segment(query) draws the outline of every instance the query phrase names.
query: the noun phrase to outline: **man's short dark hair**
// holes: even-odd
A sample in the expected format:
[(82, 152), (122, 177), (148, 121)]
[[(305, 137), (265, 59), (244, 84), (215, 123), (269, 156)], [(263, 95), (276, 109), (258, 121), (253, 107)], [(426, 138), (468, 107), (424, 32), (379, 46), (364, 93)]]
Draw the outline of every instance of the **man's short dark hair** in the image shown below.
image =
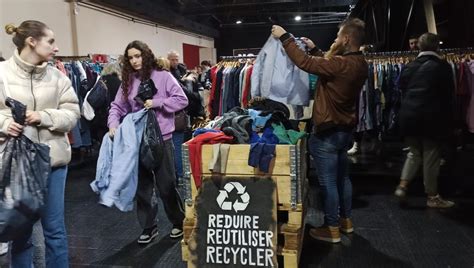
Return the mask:
[(352, 37), (355, 42), (356, 47), (357, 46), (361, 46), (364, 42), (365, 38), (365, 23), (361, 20), (357, 18), (349, 18), (343, 22), (339, 25), (339, 29), (344, 28), (344, 33), (348, 34)]
[(201, 63), (201, 65), (203, 65), (207, 66), (212, 67), (210, 61), (206, 60), (203, 60)]
[(0, 56), (0, 62), (5, 61), (5, 59), (4, 58)]
[(419, 37), (419, 35), (415, 34), (413, 34), (409, 36), (409, 40), (414, 39), (418, 39)]
[(421, 52), (422, 51), (437, 51), (439, 48), (439, 39), (438, 35), (431, 33), (425, 33), (421, 35), (418, 40), (418, 46)]

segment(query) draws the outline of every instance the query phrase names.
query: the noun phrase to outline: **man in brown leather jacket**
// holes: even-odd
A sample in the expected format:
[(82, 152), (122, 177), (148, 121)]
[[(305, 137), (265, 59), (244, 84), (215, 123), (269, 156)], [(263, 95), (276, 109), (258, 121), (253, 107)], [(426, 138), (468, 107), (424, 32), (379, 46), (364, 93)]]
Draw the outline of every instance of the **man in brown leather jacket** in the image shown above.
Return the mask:
[(340, 231), (347, 233), (353, 232), (351, 217), (352, 195), (352, 187), (348, 172), (349, 166), (347, 155), (347, 151), (350, 147), (352, 139), (352, 132), (357, 123), (356, 104), (361, 89), (368, 75), (368, 66), (359, 48), (363, 43), (365, 26), (364, 22), (358, 19), (349, 19), (341, 24), (336, 38), (330, 49), (325, 55), (308, 39), (303, 39), (311, 51), (311, 56), (298, 48), (293, 36), (285, 31), (282, 27), (276, 25), (272, 26), (272, 35), (281, 40), (288, 56), (298, 67), (305, 71), (319, 76), (313, 110), (314, 131), (309, 140), (310, 151), (315, 161), (317, 172), (323, 195), (323, 206), (325, 215), (324, 226), (310, 230), (310, 234), (313, 238), (334, 243), (340, 242)]

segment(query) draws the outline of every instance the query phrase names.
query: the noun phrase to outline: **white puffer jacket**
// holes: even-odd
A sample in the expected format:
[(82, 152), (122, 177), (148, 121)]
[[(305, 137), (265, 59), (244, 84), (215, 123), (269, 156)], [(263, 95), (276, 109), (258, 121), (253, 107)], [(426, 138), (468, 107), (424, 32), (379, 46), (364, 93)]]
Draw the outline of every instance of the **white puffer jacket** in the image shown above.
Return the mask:
[[(27, 106), (27, 110), (39, 111), (41, 118), (41, 123), (36, 126), (26, 126), (23, 133), (33, 141), (50, 145), (51, 166), (54, 167), (66, 165), (71, 161), (71, 149), (66, 133), (70, 131), (75, 125), (80, 115), (80, 113), (77, 96), (68, 77), (53, 67), (49, 66), (45, 63), (39, 66), (32, 65), (22, 60), (19, 55), (16, 49), (14, 55), (6, 61), (1, 63), (2, 76), (7, 80), (10, 97), (21, 102)], [(5, 105), (6, 94), (4, 88), (4, 82), (0, 80), (0, 135), (3, 141), (7, 134), (7, 129), (10, 123), (13, 121), (10, 108)]]

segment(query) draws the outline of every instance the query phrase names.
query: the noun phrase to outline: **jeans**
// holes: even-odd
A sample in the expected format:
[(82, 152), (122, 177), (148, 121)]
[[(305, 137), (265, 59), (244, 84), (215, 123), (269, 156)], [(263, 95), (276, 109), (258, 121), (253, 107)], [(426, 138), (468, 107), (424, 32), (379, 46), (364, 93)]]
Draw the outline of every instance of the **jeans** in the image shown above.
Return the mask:
[[(42, 226), (45, 239), (46, 251), (46, 267), (57, 268), (69, 267), (68, 258), (68, 248), (64, 218), (64, 196), (67, 173), (67, 166), (52, 168), (51, 172), (48, 179), (48, 190), (45, 205), (40, 212)], [(11, 266), (17, 268), (24, 268), (33, 267), (32, 258), (33, 249), (31, 240), (32, 228), (20, 238), (12, 242), (11, 262)]]
[(176, 169), (176, 176), (177, 180), (183, 177), (182, 155), (181, 147), (184, 142), (184, 132), (182, 131), (174, 131), (172, 135), (173, 142), (175, 150), (174, 156), (174, 160)]
[(45, 241), (43, 233), (43, 228), (41, 222), (42, 221), (38, 221), (34, 224), (32, 233), (33, 255), (33, 264), (35, 268), (42, 268), (46, 267), (45, 258)]
[(347, 156), (347, 151), (350, 147), (352, 140), (352, 132), (334, 131), (323, 135), (311, 135), (309, 142), (309, 149), (314, 161), (323, 199), (324, 221), (326, 226), (339, 226), (339, 216), (346, 218), (351, 218), (352, 196), (352, 185), (349, 176), (349, 164)]

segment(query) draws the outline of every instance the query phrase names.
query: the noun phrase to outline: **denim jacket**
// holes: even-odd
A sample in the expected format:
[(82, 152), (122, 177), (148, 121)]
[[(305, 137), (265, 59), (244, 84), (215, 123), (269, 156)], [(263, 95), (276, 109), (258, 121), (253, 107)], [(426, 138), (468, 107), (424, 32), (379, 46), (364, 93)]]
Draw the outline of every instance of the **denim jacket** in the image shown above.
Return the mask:
[(99, 154), (96, 171), (96, 178), (90, 185), (94, 192), (98, 193), (100, 197), (99, 203), (109, 207), (114, 205), (120, 210), (125, 212), (133, 210), (133, 200), (136, 192), (138, 180), (139, 149), (146, 121), (146, 110), (143, 109), (137, 112), (128, 114), (117, 129), (113, 139), (110, 138), (108, 132), (104, 137)]
[(309, 75), (296, 66), (287, 55), (283, 46), (279, 40), (270, 36), (262, 49), (258, 55), (254, 65), (251, 80), (251, 94), (253, 97), (258, 96), (264, 96), (270, 99), (287, 104), (300, 105), (308, 106), (309, 102)]

